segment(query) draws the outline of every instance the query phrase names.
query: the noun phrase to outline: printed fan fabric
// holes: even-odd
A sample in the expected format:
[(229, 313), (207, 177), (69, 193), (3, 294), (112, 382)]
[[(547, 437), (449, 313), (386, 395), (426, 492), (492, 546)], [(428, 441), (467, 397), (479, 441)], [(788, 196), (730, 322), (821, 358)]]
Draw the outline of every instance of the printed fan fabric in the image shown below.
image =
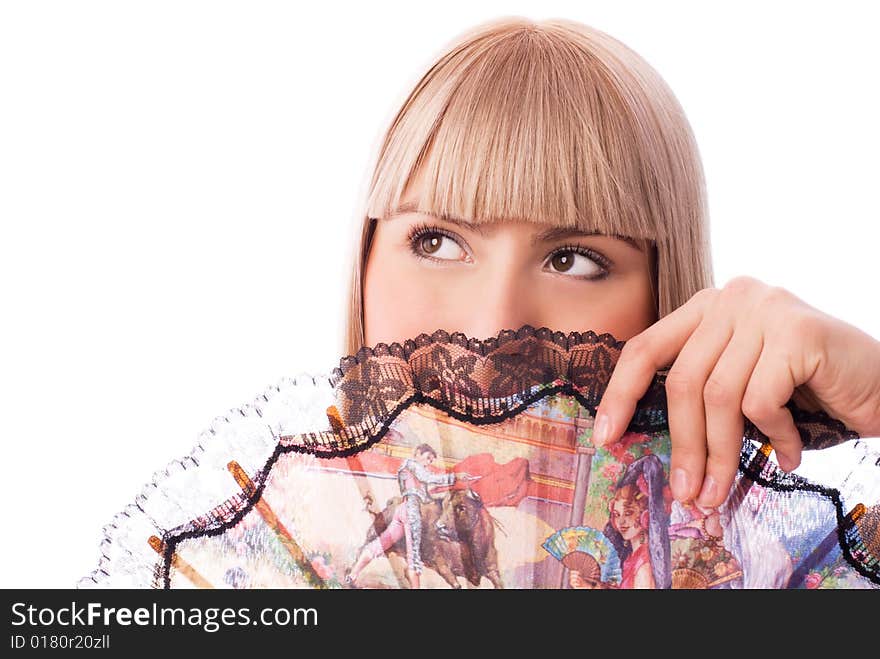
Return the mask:
[(709, 509), (673, 501), (668, 484), (670, 451), (663, 371), (657, 373), (620, 442), (604, 449), (591, 444), (593, 416), (624, 344), (608, 334), (564, 333), (524, 326), (482, 341), (440, 331), (398, 344), (380, 344), (344, 358), (328, 377), (287, 379), (247, 406), (215, 421), (190, 455), (161, 472), (136, 500), (107, 527), (99, 567), (78, 585), (174, 588), (464, 588), (877, 588), (880, 584), (880, 450), (828, 415), (788, 404), (808, 453), (798, 473), (786, 474), (776, 467), (768, 439), (746, 419), (738, 476), (723, 506)]

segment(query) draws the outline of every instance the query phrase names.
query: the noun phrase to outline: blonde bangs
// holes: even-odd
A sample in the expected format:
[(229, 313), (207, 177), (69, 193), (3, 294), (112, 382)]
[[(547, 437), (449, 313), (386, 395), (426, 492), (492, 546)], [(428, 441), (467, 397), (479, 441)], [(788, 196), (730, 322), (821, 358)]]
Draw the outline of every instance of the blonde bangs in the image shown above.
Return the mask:
[(655, 240), (664, 227), (642, 202), (656, 164), (634, 157), (645, 152), (647, 146), (638, 129), (647, 122), (635, 115), (611, 83), (614, 74), (585, 49), (572, 42), (570, 33), (550, 22), (541, 29), (529, 29), (530, 24), (512, 20), (491, 39), (480, 40), (431, 71), (431, 78), (408, 101), (378, 166), (367, 213), (372, 217), (388, 217), (399, 207), (407, 185), (423, 168), (418, 211), (477, 223), (518, 220)]
[(524, 221), (654, 241), (658, 313), (660, 318), (711, 282), (705, 185), (697, 147), (683, 111), (668, 86), (650, 65), (620, 42), (593, 28), (563, 19), (540, 21), (514, 17), (492, 20), (461, 35), (431, 67), (408, 96), (384, 137), (370, 185), (352, 292), (347, 349), (351, 351), (362, 337), (362, 274), (369, 247), (368, 218), (390, 218), (413, 190), (416, 211), (478, 223)]

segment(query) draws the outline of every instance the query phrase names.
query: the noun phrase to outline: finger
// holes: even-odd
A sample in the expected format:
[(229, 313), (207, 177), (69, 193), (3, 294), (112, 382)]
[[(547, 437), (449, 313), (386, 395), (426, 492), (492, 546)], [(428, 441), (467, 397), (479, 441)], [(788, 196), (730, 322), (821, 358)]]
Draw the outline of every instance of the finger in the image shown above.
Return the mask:
[(592, 438), (595, 445), (604, 446), (617, 441), (628, 426), (638, 401), (646, 392), (657, 371), (672, 363), (686, 341), (702, 319), (706, 305), (714, 296), (715, 289), (702, 289), (685, 303), (625, 343), (597, 409)]
[(744, 431), (742, 403), (746, 388), (762, 352), (763, 338), (759, 331), (745, 327), (735, 332), (707, 380), (703, 393), (706, 410), (706, 432), (708, 452), (704, 478), (697, 501), (700, 506), (711, 507), (720, 506), (726, 498), (737, 472)]
[(777, 462), (784, 471), (794, 470), (800, 464), (802, 443), (790, 412), (785, 405), (791, 397), (795, 386), (788, 365), (784, 359), (772, 353), (765, 345), (753, 372), (743, 398), (743, 413), (762, 433), (768, 437), (776, 453)]
[(705, 384), (734, 332), (724, 317), (707, 315), (695, 330), (680, 352), (666, 378), (668, 422), (672, 447), (670, 485), (674, 497), (680, 501), (690, 501), (696, 496), (703, 481), (707, 457), (706, 411), (703, 396)]

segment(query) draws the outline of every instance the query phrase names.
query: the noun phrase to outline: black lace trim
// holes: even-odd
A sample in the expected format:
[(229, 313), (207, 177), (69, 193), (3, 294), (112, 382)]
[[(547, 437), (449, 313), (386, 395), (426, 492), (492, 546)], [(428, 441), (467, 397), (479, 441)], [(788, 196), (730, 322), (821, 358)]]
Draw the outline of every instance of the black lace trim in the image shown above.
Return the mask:
[[(557, 394), (571, 395), (594, 416), (625, 342), (607, 333), (568, 333), (525, 325), (517, 330), (504, 330), (494, 337), (481, 341), (459, 333), (450, 334), (442, 330), (403, 342), (366, 347), (342, 359), (329, 380), (337, 393), (337, 407), (328, 410), (328, 430), (279, 437), (275, 451), (253, 480), (253, 492), (236, 495), (206, 514), (164, 534), (163, 568), (159, 576), (165, 588), (170, 588), (170, 571), (177, 544), (186, 539), (221, 534), (242, 520), (259, 499), (273, 464), (283, 452), (311, 453), (319, 457), (343, 457), (356, 454), (381, 441), (396, 417), (412, 404), (427, 404), (463, 422), (479, 425), (496, 423), (515, 416), (541, 399)], [(792, 401), (786, 403), (806, 449), (821, 449), (860, 437), (826, 412), (803, 410)], [(627, 431), (647, 434), (668, 430), (665, 388), (666, 371), (659, 371), (638, 403)], [(869, 555), (864, 564), (846, 548), (845, 557), (861, 574), (880, 584), (875, 559)], [(790, 478), (776, 477), (771, 481), (751, 472), (757, 482), (777, 490), (799, 489)], [(743, 442), (767, 443), (768, 437), (745, 418)], [(804, 482), (806, 489), (828, 495), (842, 513), (838, 491)], [(740, 468), (745, 474), (748, 462), (741, 461)], [(845, 530), (841, 527), (841, 544), (844, 540)]]
[[(864, 517), (865, 506), (858, 505), (848, 512), (844, 509), (839, 490), (810, 482), (797, 474), (784, 472), (761, 452), (761, 448), (745, 440), (741, 451), (739, 470), (743, 475), (759, 485), (778, 491), (797, 491), (812, 492), (822, 496), (832, 502), (835, 508), (837, 521), (836, 531), (838, 544), (846, 561), (860, 574), (876, 584), (880, 584), (880, 551), (876, 545), (880, 539), (878, 528), (868, 528), (864, 534), (859, 519)], [(876, 523), (877, 512), (873, 511), (875, 520), (872, 524)]]
[[(411, 403), (425, 403), (445, 411), (455, 418), (475, 424), (495, 423), (514, 416), (545, 395), (562, 392), (573, 396), (594, 415), (625, 343), (608, 333), (598, 334), (592, 331), (566, 333), (525, 325), (516, 330), (502, 330), (498, 335), (482, 341), (442, 330), (400, 343), (380, 343), (343, 358), (330, 377), (339, 402), (335, 411), (338, 415), (326, 430), (281, 438), (283, 443), (317, 455), (344, 456), (356, 453), (379, 441), (394, 418)], [(807, 411), (791, 400), (787, 404), (806, 450), (820, 449), (859, 438), (858, 434), (823, 411)], [(658, 371), (638, 404), (627, 430), (646, 434), (667, 426), (666, 370)], [(761, 443), (768, 438), (746, 418), (743, 436)]]

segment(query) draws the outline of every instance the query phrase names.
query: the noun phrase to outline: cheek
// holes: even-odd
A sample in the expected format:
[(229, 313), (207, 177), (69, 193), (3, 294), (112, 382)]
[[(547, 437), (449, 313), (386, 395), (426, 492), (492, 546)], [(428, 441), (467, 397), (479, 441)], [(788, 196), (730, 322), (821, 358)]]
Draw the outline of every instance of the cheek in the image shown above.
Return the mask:
[(598, 334), (609, 333), (619, 340), (627, 340), (646, 329), (655, 321), (657, 316), (649, 276), (645, 274), (633, 273), (624, 277), (611, 277), (604, 281), (595, 283), (574, 282), (562, 284), (551, 282), (540, 299), (542, 324), (563, 332), (592, 330)]
[(645, 329), (657, 319), (648, 273), (634, 270), (594, 283), (562, 280), (515, 267), (498, 267), (477, 271), (427, 266), (387, 240), (374, 245), (365, 273), (364, 290), (365, 341), (367, 345), (397, 342), (439, 329), (464, 332), (472, 337), (486, 338), (505, 328), (514, 329), (526, 323), (539, 327), (544, 326), (566, 333), (592, 330), (599, 334), (607, 332), (619, 340), (627, 340)]
[(464, 302), (459, 291), (439, 273), (426, 272), (424, 268), (412, 267), (407, 258), (396, 254), (392, 256), (378, 252), (372, 256), (365, 273), (364, 298), (365, 343), (371, 347), (380, 342), (388, 344), (413, 338), (423, 332), (429, 333), (439, 329), (448, 329), (457, 310), (461, 312)]

